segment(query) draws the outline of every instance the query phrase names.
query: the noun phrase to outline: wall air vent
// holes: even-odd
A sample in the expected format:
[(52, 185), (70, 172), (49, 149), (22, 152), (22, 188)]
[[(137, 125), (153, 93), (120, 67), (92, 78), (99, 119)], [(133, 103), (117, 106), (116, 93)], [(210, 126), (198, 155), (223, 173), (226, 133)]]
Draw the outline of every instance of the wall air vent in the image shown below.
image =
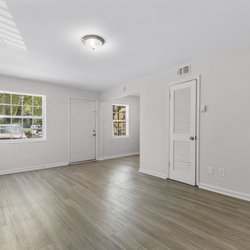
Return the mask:
[(177, 69), (177, 75), (178, 77), (192, 73), (191, 72), (191, 65), (186, 65), (182, 67)]

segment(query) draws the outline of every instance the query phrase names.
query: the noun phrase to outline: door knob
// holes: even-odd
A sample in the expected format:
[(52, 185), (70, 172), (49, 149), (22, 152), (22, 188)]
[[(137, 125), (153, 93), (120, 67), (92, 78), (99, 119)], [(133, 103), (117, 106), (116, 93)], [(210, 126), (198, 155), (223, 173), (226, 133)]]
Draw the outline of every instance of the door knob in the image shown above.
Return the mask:
[(192, 136), (191, 135), (190, 140), (194, 141), (192, 140), (195, 140), (195, 138), (196, 137)]

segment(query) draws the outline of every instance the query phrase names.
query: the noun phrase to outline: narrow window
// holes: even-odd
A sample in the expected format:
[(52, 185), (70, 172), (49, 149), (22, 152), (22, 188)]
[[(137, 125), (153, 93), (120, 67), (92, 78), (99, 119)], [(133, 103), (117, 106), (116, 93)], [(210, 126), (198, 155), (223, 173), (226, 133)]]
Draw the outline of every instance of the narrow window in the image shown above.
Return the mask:
[(113, 136), (116, 137), (125, 137), (129, 136), (129, 106), (127, 105), (114, 104), (113, 107), (113, 120), (112, 124), (113, 130)]
[(45, 96), (24, 94), (9, 92), (0, 91), (0, 141), (9, 141), (34, 140), (45, 139)]

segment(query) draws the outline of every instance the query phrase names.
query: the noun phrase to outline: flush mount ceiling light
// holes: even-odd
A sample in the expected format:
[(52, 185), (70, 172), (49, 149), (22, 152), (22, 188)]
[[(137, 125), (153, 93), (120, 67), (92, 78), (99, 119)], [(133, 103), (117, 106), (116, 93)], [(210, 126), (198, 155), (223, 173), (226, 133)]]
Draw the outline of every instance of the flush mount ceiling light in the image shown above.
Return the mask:
[(105, 40), (101, 37), (97, 35), (87, 35), (82, 38), (82, 40), (83, 44), (92, 49), (93, 50), (97, 49), (98, 48), (103, 46), (105, 42)]

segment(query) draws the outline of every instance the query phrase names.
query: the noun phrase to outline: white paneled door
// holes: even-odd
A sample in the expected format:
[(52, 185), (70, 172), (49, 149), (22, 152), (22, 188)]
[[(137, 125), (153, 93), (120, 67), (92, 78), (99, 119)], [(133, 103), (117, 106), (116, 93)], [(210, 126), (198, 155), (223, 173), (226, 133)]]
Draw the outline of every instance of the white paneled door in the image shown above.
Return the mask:
[(196, 113), (197, 109), (197, 84), (196, 80), (191, 81), (176, 85), (170, 87), (170, 179), (178, 181), (192, 185), (196, 185), (196, 144), (197, 140), (196, 131), (197, 117)]
[(71, 98), (70, 103), (70, 159), (71, 163), (74, 163), (83, 161), (94, 160), (96, 157), (96, 101), (75, 98)]

